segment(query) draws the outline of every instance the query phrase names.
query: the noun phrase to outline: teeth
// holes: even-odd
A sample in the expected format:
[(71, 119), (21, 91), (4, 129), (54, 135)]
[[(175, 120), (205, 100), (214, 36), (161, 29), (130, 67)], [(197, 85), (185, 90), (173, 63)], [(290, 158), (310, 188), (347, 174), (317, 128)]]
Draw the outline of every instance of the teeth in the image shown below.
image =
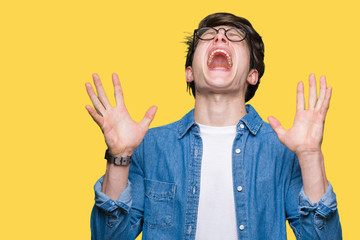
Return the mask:
[(214, 56), (215, 53), (222, 53), (226, 55), (227, 59), (228, 62), (230, 67), (232, 67), (232, 63), (230, 55), (224, 50), (219, 49), (214, 51), (213, 51), (210, 56), (208, 60), (208, 65), (210, 65)]

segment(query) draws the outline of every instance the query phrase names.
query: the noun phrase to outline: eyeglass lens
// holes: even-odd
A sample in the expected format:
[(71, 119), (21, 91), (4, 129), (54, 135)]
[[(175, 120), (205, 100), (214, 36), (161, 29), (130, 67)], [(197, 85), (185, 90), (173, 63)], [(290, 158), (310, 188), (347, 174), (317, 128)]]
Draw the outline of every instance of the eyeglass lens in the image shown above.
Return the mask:
[[(225, 36), (231, 41), (240, 41), (244, 39), (246, 35), (246, 34), (243, 30), (236, 28), (230, 28), (232, 29), (225, 30)], [(197, 35), (198, 37), (203, 40), (210, 40), (214, 39), (218, 32), (221, 28), (218, 30), (217, 30), (213, 28), (200, 28), (199, 30), (198, 28)]]

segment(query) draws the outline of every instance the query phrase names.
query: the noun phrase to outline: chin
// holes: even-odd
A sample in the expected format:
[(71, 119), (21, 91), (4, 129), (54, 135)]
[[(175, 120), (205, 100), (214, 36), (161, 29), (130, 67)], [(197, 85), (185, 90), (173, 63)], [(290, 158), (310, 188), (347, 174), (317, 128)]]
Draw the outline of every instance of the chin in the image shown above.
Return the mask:
[(212, 70), (207, 70), (204, 74), (205, 78), (205, 82), (209, 85), (218, 86), (216, 87), (222, 88), (226, 88), (226, 87), (231, 85), (235, 80), (235, 75), (234, 71), (213, 70)]
[(218, 78), (209, 80), (206, 81), (209, 86), (212, 86), (220, 89), (224, 89), (230, 87), (232, 82), (233, 81), (227, 81), (221, 78)]

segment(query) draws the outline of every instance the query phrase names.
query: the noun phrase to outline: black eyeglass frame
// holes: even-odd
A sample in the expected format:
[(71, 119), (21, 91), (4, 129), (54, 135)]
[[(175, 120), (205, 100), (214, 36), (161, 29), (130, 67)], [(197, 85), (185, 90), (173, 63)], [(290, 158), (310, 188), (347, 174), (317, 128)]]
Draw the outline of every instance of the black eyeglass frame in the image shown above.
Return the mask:
[[(244, 40), (245, 40), (248, 35), (248, 33), (245, 29), (237, 28), (230, 28), (226, 30), (226, 29), (221, 27), (221, 28), (217, 29), (216, 29), (212, 27), (202, 27), (204, 28), (196, 29), (195, 28), (194, 33), (193, 38), (195, 39), (197, 38), (204, 41), (210, 41), (214, 39), (218, 33), (219, 33), (220, 29), (222, 29), (224, 30), (224, 34), (229, 41), (234, 42), (240, 42)], [(216, 34), (213, 38), (209, 39), (203, 39), (198, 35), (198, 31), (201, 29), (211, 29), (215, 30)], [(228, 31), (233, 30), (231, 29), (236, 29), (241, 31), (245, 33), (244, 37), (240, 40), (231, 40), (227, 35)]]

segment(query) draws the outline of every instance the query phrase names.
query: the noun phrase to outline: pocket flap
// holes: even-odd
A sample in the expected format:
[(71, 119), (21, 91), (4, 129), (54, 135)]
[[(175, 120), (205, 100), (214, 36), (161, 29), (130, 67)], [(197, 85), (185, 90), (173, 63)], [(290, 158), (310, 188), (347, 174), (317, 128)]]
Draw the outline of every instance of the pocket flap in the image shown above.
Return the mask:
[(157, 181), (153, 180), (145, 179), (145, 193), (147, 197), (155, 199), (159, 199), (174, 198), (176, 185), (174, 184), (176, 183), (172, 183)]

